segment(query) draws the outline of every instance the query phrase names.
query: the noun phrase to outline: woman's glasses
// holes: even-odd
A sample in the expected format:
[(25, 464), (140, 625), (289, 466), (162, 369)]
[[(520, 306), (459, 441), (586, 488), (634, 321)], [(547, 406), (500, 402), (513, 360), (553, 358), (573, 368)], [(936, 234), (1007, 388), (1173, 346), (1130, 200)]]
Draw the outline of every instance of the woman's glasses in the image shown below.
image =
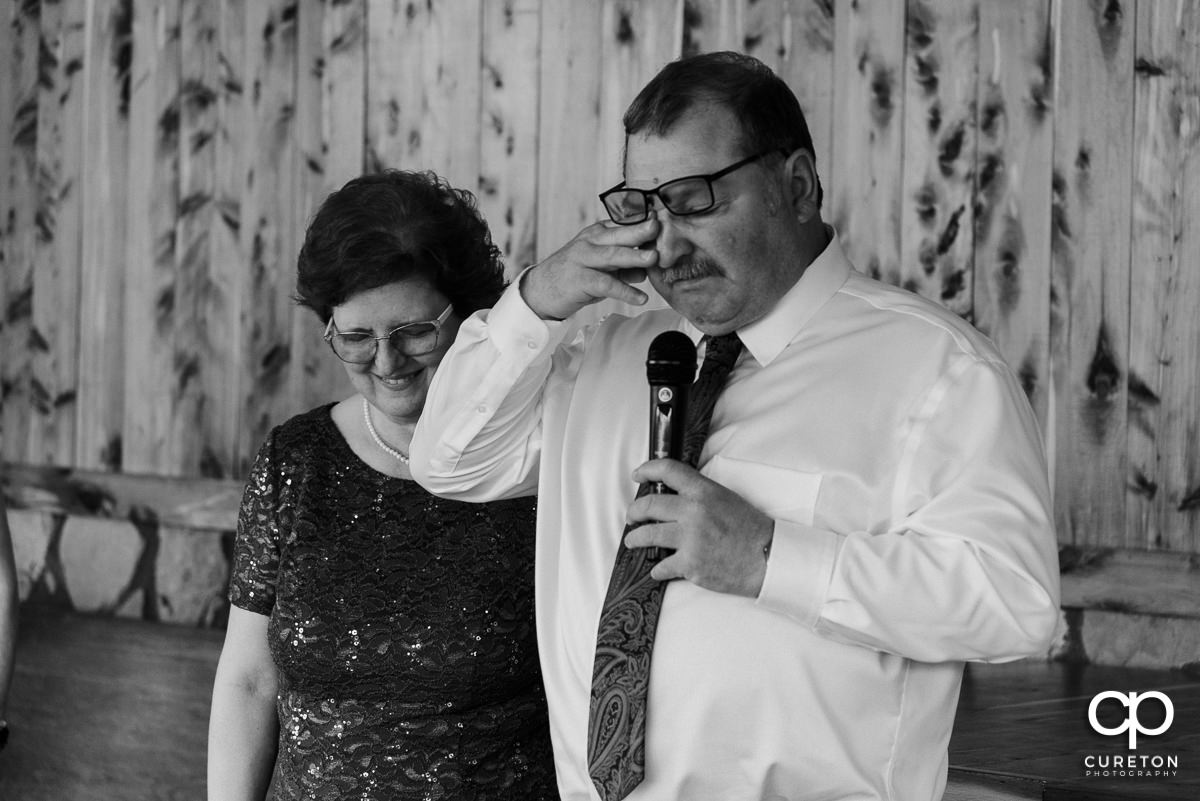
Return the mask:
[(370, 332), (358, 331), (338, 331), (331, 315), (323, 336), (337, 357), (345, 362), (353, 364), (365, 364), (373, 362), (376, 356), (379, 341), (387, 340), (393, 349), (407, 356), (417, 356), (429, 353), (436, 349), (441, 329), (454, 308), (451, 303), (435, 320), (411, 322), (397, 327), (383, 336), (375, 337)]

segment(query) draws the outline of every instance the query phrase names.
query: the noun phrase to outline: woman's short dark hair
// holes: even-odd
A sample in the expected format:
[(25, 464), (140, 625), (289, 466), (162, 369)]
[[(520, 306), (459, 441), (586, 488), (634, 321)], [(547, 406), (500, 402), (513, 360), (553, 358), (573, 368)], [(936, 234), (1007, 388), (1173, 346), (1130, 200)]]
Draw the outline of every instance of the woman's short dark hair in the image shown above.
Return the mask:
[(356, 177), (326, 198), (310, 223), (298, 258), (297, 303), (312, 309), (325, 324), (334, 308), (359, 293), (414, 276), (423, 276), (452, 303), (456, 314), (464, 319), (476, 310), (493, 306), (505, 285), (499, 249), (493, 244), (487, 223), (477, 211), (475, 197), (468, 191), (454, 188), (434, 173), (387, 170)]
[[(752, 56), (729, 51), (718, 51), (682, 58), (668, 64), (639, 92), (626, 111), (623, 120), (626, 137), (643, 133), (659, 137), (667, 135), (676, 123), (695, 105), (712, 103), (728, 109), (740, 124), (742, 133), (740, 145), (747, 156), (778, 150), (792, 151), (803, 148), (815, 158), (813, 144), (803, 111), (790, 87), (767, 66)], [(818, 178), (818, 206), (823, 194)]]

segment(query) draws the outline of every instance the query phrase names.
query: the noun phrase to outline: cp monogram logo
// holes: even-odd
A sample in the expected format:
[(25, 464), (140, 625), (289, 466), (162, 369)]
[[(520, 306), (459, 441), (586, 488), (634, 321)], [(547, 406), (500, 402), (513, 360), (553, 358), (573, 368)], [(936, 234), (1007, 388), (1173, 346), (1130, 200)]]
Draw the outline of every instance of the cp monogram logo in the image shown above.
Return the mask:
[[(1149, 736), (1159, 735), (1166, 731), (1173, 722), (1174, 711), (1172, 703), (1168, 696), (1158, 691), (1121, 693), (1116, 691), (1105, 691), (1094, 696), (1089, 706), (1088, 719), (1093, 729), (1102, 735), (1113, 736), (1128, 731), (1128, 744), (1131, 751), (1137, 748), (1137, 737), (1139, 733)], [(1107, 699), (1114, 699), (1128, 709), (1128, 715), (1122, 724), (1114, 728), (1102, 726), (1097, 718), (1097, 710), (1100, 704)], [(1144, 728), (1140, 723), (1138, 715), (1138, 707), (1147, 697), (1157, 700), (1164, 706), (1165, 718), (1162, 724), (1154, 729)]]

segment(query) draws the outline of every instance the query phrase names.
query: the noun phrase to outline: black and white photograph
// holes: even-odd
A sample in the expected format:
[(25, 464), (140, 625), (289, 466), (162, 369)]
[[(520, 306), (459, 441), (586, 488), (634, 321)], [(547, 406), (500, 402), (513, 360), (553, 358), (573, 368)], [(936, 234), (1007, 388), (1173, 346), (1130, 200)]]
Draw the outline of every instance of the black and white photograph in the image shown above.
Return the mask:
[(1200, 797), (1200, 0), (0, 0), (0, 801), (1192, 801)]

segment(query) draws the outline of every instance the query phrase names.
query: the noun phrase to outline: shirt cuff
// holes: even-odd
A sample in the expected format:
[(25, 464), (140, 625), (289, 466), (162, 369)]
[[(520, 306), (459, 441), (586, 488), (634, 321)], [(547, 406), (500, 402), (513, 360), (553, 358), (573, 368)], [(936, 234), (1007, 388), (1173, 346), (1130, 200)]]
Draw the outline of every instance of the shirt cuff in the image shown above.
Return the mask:
[(503, 354), (534, 356), (543, 352), (547, 347), (558, 343), (567, 328), (562, 321), (543, 320), (531, 309), (520, 294), (521, 279), (531, 267), (522, 272), (506, 289), (487, 315), (489, 336), (495, 348)]
[(836, 533), (793, 522), (776, 520), (765, 577), (755, 604), (784, 614), (797, 620), (810, 629), (815, 627), (826, 598), (836, 560), (844, 538)]

